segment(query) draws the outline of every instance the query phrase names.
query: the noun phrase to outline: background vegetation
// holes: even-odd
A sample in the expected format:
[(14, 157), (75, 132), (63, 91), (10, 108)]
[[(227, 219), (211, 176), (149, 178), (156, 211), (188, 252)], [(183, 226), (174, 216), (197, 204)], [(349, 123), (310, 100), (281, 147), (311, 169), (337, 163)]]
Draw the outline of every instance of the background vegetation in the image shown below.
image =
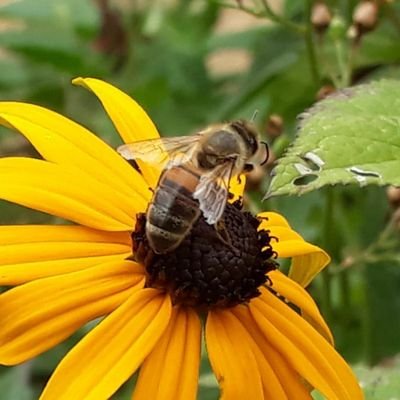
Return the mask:
[[(400, 78), (400, 3), (395, 1), (371, 1), (337, 0), (315, 3), (310, 0), (292, 1), (218, 1), (195, 0), (158, 1), (0, 0), (0, 98), (31, 102), (42, 105), (66, 115), (88, 127), (115, 147), (121, 141), (96, 99), (81, 88), (71, 87), (70, 80), (77, 76), (99, 77), (114, 84), (130, 94), (144, 106), (164, 135), (187, 134), (212, 122), (250, 117), (258, 109), (257, 122), (271, 146), (273, 158), (280, 157), (295, 135), (296, 116), (329, 93), (340, 88), (385, 77)], [(338, 349), (355, 368), (365, 388), (368, 399), (385, 400), (399, 395), (400, 351), (400, 293), (399, 214), (400, 196), (397, 190), (374, 187), (330, 187), (299, 197), (279, 197), (260, 202), (269, 182), (268, 170), (259, 170), (249, 180), (247, 204), (251, 210), (279, 210), (302, 235), (325, 248), (333, 258), (332, 265), (309, 287), (335, 334)], [(0, 391), (2, 399), (34, 399), (60, 358), (84, 332), (80, 332), (70, 340), (35, 360), (19, 367), (0, 370)], [(50, 217), (0, 201), (0, 223), (47, 223)], [(0, 133), (0, 156), (35, 154), (33, 150), (19, 135), (2, 129)], [(203, 364), (199, 400), (215, 399), (218, 392), (208, 366)], [(115, 399), (129, 399), (132, 382), (115, 395)]]

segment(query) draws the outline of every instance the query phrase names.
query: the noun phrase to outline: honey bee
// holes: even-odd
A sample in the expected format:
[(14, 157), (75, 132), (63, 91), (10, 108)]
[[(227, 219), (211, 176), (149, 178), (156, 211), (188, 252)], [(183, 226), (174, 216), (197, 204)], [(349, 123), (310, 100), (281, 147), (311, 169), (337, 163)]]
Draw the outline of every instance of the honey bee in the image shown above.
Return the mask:
[(140, 160), (164, 167), (146, 213), (146, 236), (150, 246), (155, 253), (162, 254), (172, 251), (179, 245), (189, 232), (193, 225), (202, 213), (207, 223), (211, 225), (219, 222), (224, 211), (229, 194), (229, 183), (231, 178), (251, 170), (255, 164), (264, 164), (268, 158), (268, 148), (265, 142), (260, 142), (256, 128), (251, 123), (241, 120), (237, 120), (229, 123), (212, 125), (201, 131), (188, 136), (160, 138), (130, 143), (120, 146), (117, 150), (126, 160)]

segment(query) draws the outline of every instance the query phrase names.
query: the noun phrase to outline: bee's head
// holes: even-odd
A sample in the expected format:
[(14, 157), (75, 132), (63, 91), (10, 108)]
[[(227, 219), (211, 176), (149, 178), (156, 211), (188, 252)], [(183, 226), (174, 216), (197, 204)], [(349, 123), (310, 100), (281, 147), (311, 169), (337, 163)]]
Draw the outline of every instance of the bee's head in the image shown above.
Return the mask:
[(266, 163), (269, 157), (269, 152), (268, 143), (260, 141), (259, 133), (256, 127), (253, 123), (243, 120), (238, 120), (233, 122), (232, 122), (231, 126), (240, 136), (243, 140), (247, 151), (246, 154), (246, 162), (244, 168), (244, 172), (248, 172), (252, 170), (255, 165), (262, 165)]
[(242, 120), (238, 120), (230, 123), (213, 127), (207, 136), (207, 140), (203, 142), (202, 148), (198, 155), (199, 166), (206, 169), (211, 169), (230, 160), (242, 160), (239, 162), (245, 162), (253, 160), (258, 160), (258, 155), (260, 152), (259, 137), (257, 129), (252, 123)]
[(243, 141), (245, 145), (246, 151), (249, 158), (254, 155), (255, 155), (259, 148), (259, 135), (257, 129), (253, 123), (243, 120), (232, 121), (231, 126), (237, 134), (239, 134)]

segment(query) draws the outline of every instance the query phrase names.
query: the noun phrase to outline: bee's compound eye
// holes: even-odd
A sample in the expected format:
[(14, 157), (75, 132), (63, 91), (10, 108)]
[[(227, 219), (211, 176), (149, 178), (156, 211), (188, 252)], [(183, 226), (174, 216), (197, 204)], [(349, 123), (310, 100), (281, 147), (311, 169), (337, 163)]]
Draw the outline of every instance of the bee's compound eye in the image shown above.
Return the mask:
[(243, 168), (243, 172), (248, 173), (254, 170), (254, 166), (251, 164), (245, 164)]

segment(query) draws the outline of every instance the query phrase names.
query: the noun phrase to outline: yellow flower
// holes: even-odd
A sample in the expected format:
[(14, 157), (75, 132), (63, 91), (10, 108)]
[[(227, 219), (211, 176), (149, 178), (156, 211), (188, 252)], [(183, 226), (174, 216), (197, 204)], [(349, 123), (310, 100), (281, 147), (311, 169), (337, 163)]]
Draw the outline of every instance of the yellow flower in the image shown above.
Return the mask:
[[(145, 286), (146, 274), (143, 266), (129, 259), (132, 254), (132, 234), (137, 214), (145, 211), (160, 172), (152, 166), (140, 163), (141, 175), (111, 148), (83, 127), (49, 110), (29, 104), (4, 102), (0, 104), (0, 123), (22, 133), (37, 149), (44, 160), (16, 157), (0, 159), (0, 198), (66, 219), (75, 224), (54, 226), (0, 226), (0, 285), (14, 287), (0, 295), (0, 362), (5, 365), (19, 364), (30, 359), (60, 343), (89, 321), (104, 317), (61, 361), (43, 392), (40, 399), (107, 399), (141, 367), (133, 399), (188, 400), (196, 398), (200, 357), (202, 327), (200, 317), (205, 316), (205, 340), (211, 365), (219, 382), (223, 399), (311, 399), (310, 388), (315, 388), (330, 400), (355, 400), (364, 398), (355, 377), (346, 363), (333, 348), (331, 334), (312, 299), (303, 288), (328, 262), (329, 258), (321, 249), (306, 242), (292, 230), (284, 218), (274, 213), (265, 213), (260, 229), (267, 229), (279, 240), (272, 245), (280, 257), (292, 257), (292, 280), (277, 271), (267, 273), (273, 284), (260, 287), (260, 294), (245, 303), (230, 307), (208, 307), (205, 313), (187, 305), (173, 304), (168, 290)], [(75, 83), (85, 86), (98, 96), (125, 143), (159, 136), (155, 126), (140, 106), (113, 86), (94, 79), (77, 79)]]

